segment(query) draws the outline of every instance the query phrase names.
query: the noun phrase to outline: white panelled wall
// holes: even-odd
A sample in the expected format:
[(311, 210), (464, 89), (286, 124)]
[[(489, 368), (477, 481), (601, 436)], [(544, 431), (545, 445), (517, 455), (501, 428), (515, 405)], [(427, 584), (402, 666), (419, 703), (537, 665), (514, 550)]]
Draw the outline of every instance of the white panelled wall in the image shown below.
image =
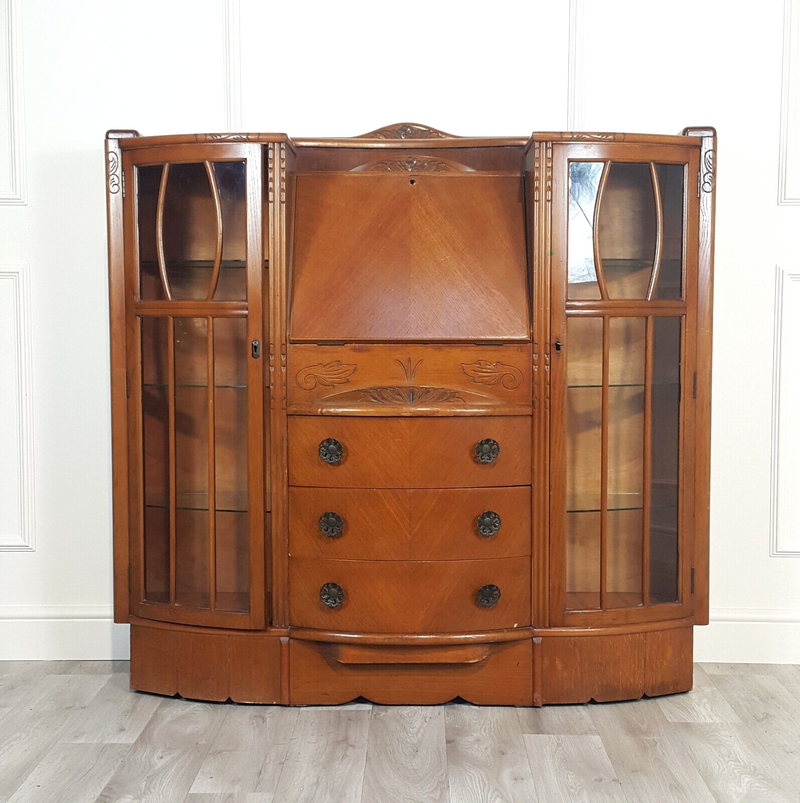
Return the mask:
[(108, 128), (135, 128), (146, 134), (236, 130), (289, 132), (296, 135), (352, 135), (398, 121), (422, 122), (458, 134), (525, 134), (533, 130), (597, 130), (674, 133), (686, 126), (714, 125), (719, 132), (714, 340), (711, 544), (711, 626), (695, 631), (698, 660), (800, 662), (800, 237), (800, 0), (762, 0), (750, 13), (722, 0), (645, 4), (641, 0), (496, 2), (481, 10), (461, 2), (406, 2), (401, 9), (376, 2), (264, 3), (257, 0), (72, 0), (0, 0), (0, 361), (0, 659), (98, 659), (127, 656), (127, 627), (112, 625), (109, 405), (103, 135)]

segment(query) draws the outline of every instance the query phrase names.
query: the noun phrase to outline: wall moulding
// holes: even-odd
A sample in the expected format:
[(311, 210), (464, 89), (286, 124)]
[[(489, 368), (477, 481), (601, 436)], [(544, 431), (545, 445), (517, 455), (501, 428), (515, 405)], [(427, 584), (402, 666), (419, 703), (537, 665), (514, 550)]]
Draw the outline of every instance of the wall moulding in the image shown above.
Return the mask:
[(800, 0), (785, 0), (781, 110), (779, 152), (778, 205), (800, 205), (800, 158), (797, 142), (800, 132), (800, 65)]
[(770, 555), (774, 557), (800, 557), (800, 505), (796, 492), (800, 479), (800, 417), (796, 414), (800, 406), (800, 378), (796, 369), (800, 361), (800, 267), (792, 270), (777, 265), (775, 276), (775, 313), (771, 447), (771, 477), (770, 488), (771, 522)]
[(17, 488), (15, 508), (8, 519), (0, 512), (0, 551), (35, 551), (34, 499), (33, 385), (32, 381), (31, 324), (28, 265), (0, 265), (0, 362), (0, 443), (7, 451), (0, 466), (0, 476), (5, 487)]
[(21, 0), (0, 0), (0, 28), (2, 63), (0, 70), (0, 103), (4, 108), (4, 113), (0, 117), (8, 121), (0, 137), (0, 205), (27, 205), (27, 196), (23, 90), (23, 57), (22, 53)]

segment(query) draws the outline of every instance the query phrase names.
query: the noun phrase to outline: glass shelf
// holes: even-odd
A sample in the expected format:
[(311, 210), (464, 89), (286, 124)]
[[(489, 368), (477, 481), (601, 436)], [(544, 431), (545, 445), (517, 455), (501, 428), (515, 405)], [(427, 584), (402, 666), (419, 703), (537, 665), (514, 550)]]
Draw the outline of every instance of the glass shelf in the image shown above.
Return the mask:
[[(247, 492), (216, 492), (216, 512), (237, 512), (246, 513), (248, 509)], [(176, 509), (183, 510), (199, 510), (208, 511), (208, 493), (203, 492), (191, 493), (185, 492), (176, 494)], [(167, 496), (153, 494), (149, 494), (149, 498), (145, 502), (145, 507), (152, 508), (166, 509), (170, 505)]]

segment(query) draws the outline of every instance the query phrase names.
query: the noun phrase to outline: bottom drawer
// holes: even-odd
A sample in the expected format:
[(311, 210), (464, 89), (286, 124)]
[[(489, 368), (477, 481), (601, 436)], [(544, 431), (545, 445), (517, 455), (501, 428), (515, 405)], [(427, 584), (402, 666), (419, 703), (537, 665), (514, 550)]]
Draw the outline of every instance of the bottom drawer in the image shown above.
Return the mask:
[[(523, 557), (480, 560), (448, 561), (354, 561), (290, 558), (290, 624), (294, 626), (353, 633), (452, 633), (494, 630), (530, 625), (530, 558)], [(499, 591), (499, 597), (491, 593), (495, 588)], [(326, 597), (330, 605), (325, 604), (321, 596)]]
[[(532, 641), (528, 638), (517, 642), (477, 645), (463, 655), (464, 663), (458, 663), (457, 654), (449, 647), (359, 647), (295, 640), (290, 640), (290, 702), (295, 705), (340, 704), (361, 697), (382, 705), (428, 705), (442, 703), (460, 697), (475, 704), (531, 706), (533, 692)], [(420, 664), (409, 655), (416, 650), (420, 651)], [(443, 654), (437, 658), (436, 650)]]

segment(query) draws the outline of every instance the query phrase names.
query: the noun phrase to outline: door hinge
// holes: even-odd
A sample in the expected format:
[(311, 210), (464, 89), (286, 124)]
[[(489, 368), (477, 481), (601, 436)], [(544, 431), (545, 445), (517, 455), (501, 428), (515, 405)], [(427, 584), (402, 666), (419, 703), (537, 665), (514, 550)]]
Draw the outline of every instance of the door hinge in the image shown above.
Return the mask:
[(697, 398), (697, 374), (695, 371), (693, 374), (693, 393), (692, 398), (695, 399)]
[(125, 172), (123, 171), (121, 176), (122, 190), (122, 197), (125, 198), (126, 192)]
[(695, 569), (696, 568), (692, 567), (690, 573), (690, 591), (693, 595), (695, 592)]
[(132, 568), (130, 564), (129, 563), (127, 572), (128, 578), (128, 586), (129, 594), (132, 584)]
[(699, 170), (697, 173), (697, 197), (700, 198), (701, 196), (701, 173)]
[(130, 398), (130, 378), (128, 373), (126, 373), (126, 397)]

